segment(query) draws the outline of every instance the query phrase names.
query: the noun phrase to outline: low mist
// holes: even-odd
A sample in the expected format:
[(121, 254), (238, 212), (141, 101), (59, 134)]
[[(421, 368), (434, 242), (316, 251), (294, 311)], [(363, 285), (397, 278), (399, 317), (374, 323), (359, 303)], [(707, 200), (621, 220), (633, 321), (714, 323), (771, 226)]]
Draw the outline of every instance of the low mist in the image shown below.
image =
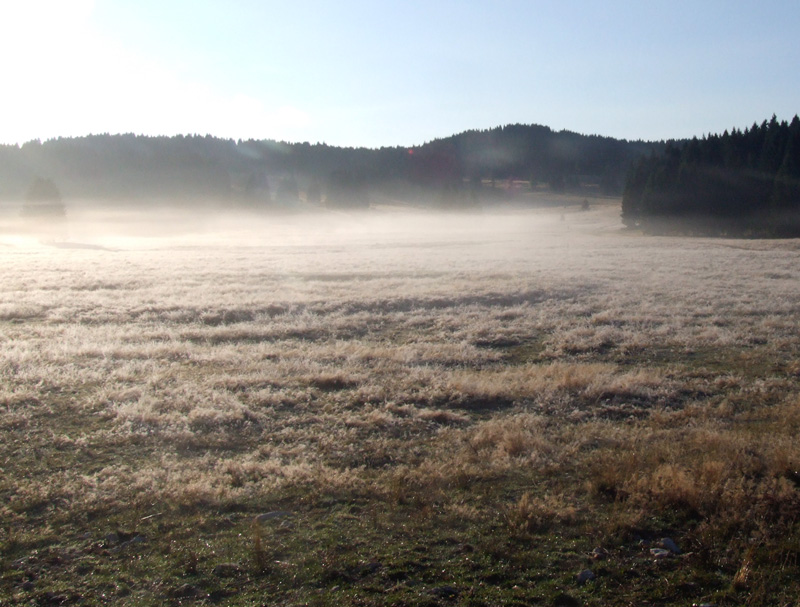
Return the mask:
[(67, 205), (63, 216), (25, 215), (17, 205), (6, 204), (0, 211), (0, 242), (5, 246), (43, 246), (62, 249), (107, 249), (111, 250), (234, 247), (322, 247), (337, 246), (376, 247), (399, 246), (481, 246), (491, 243), (497, 250), (534, 240), (555, 242), (588, 231), (613, 231), (621, 229), (618, 204), (604, 200), (587, 209), (574, 201), (555, 201), (533, 208), (508, 207), (492, 211), (478, 209), (461, 212), (434, 211), (386, 205), (364, 210), (343, 211), (323, 209), (289, 212), (256, 212), (246, 209), (226, 209), (205, 205), (193, 209), (172, 205), (143, 208), (116, 205), (109, 207), (96, 203), (74, 203)]

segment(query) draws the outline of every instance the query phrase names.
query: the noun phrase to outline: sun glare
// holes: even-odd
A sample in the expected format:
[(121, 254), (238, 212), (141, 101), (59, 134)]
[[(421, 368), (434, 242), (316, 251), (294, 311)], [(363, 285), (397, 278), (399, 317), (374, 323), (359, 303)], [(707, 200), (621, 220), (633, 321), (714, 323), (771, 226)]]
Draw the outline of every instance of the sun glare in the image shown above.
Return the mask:
[(286, 105), (268, 106), (255, 96), (242, 91), (221, 92), (210, 85), (184, 77), (179, 68), (160, 58), (133, 51), (97, 27), (93, 18), (94, 0), (55, 1), (39, 0), (25, 3), (6, 2), (2, 8), (3, 31), (0, 40), (0, 51), (5, 58), (5, 94), (0, 99), (0, 114), (15, 117), (3, 125), (0, 142), (13, 143), (64, 136), (126, 132), (155, 135), (198, 133), (234, 138), (288, 138), (311, 123), (311, 117), (301, 109)]

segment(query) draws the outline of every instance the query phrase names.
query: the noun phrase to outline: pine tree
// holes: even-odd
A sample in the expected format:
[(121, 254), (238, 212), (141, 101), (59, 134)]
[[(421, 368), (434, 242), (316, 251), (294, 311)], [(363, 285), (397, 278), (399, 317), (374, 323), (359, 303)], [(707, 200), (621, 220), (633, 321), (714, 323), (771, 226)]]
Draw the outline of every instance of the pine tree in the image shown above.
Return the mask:
[(789, 207), (796, 208), (800, 205), (800, 119), (796, 114), (791, 123), (787, 128), (787, 132), (785, 149), (780, 167), (776, 175), (771, 200), (776, 209), (784, 209)]
[(664, 154), (639, 161), (630, 172), (625, 187), (622, 208), (623, 222), (627, 225), (643, 225), (646, 230), (655, 218), (688, 217), (713, 219), (720, 232), (755, 230), (762, 234), (789, 235), (800, 232), (800, 215), (795, 219), (786, 212), (800, 212), (800, 118), (795, 117), (790, 124), (773, 117), (740, 132), (735, 128), (720, 135), (710, 134), (701, 138), (666, 146)]

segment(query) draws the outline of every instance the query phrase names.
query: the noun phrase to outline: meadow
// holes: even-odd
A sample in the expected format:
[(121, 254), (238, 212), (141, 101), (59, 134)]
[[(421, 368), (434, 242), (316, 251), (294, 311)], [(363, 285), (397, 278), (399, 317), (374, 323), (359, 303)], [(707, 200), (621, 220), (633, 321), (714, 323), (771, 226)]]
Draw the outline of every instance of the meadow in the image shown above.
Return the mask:
[(617, 203), (450, 215), (383, 208), (364, 213), (258, 215), (155, 212), (143, 215), (69, 211), (68, 237), (49, 243), (5, 227), (0, 242), (0, 605), (80, 605), (797, 605), (800, 592), (800, 241), (654, 237), (623, 230)]

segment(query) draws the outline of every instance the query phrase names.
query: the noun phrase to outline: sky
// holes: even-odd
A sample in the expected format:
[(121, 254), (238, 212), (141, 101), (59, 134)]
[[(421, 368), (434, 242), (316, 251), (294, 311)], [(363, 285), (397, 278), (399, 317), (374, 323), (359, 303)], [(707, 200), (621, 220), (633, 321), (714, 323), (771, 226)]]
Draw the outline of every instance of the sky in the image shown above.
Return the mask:
[(466, 130), (522, 123), (620, 138), (652, 140), (700, 136), (769, 119), (774, 114), (787, 121), (800, 111), (800, 3), (796, 0), (726, 1), (643, 0), (397, 0), (277, 1), (265, 0), (0, 0), (0, 144), (102, 133), (131, 133), (151, 135), (199, 134), (236, 139), (269, 139), (363, 147), (411, 146)]

